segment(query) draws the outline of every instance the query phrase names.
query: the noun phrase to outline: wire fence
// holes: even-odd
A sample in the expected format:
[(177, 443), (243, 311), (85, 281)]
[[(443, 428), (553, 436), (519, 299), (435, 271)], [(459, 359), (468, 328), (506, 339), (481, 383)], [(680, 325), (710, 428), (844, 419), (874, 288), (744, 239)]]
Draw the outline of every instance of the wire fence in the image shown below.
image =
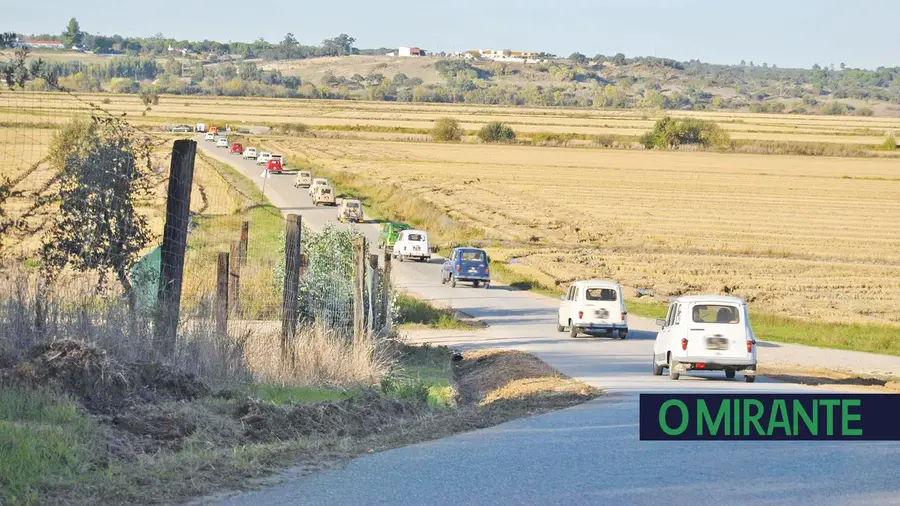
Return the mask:
[[(55, 91), (35, 91), (27, 82), (0, 88), (0, 273), (5, 279), (0, 294), (0, 343), (21, 351), (30, 343), (48, 339), (75, 338), (93, 340), (108, 348), (120, 348), (127, 357), (177, 356), (200, 341), (234, 340), (234, 348), (218, 346), (222, 355), (232, 354), (255, 331), (270, 332), (289, 319), (303, 327), (318, 327), (348, 338), (357, 336), (361, 327), (371, 336), (384, 336), (390, 331), (393, 296), (382, 267), (370, 263), (355, 246), (358, 233), (330, 228), (318, 234), (303, 229), (298, 266), (297, 300), (290, 304), (285, 296), (287, 255), (285, 232), (289, 225), (281, 211), (269, 204), (255, 184), (229, 166), (198, 151), (188, 158), (173, 155), (173, 144), (180, 139), (192, 139), (196, 132), (170, 133), (163, 123), (144, 114), (154, 106), (136, 96), (78, 95), (49, 81), (40, 85)], [(162, 346), (159, 326), (174, 326), (175, 348)], [(174, 292), (178, 313), (170, 313), (169, 298)], [(177, 226), (182, 216), (187, 227)]]

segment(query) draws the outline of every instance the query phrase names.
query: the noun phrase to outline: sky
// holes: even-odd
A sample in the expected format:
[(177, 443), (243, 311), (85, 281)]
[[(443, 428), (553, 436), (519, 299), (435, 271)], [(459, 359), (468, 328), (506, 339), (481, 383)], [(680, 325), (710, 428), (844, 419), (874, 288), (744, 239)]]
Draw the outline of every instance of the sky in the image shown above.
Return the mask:
[(84, 32), (149, 37), (159, 32), (175, 39), (234, 41), (251, 41), (262, 37), (270, 42), (279, 42), (290, 31), (303, 44), (319, 44), (322, 40), (345, 32), (356, 39), (356, 48), (416, 46), (432, 52), (474, 49), (505, 49), (553, 53), (564, 57), (576, 51), (589, 55), (623, 53), (627, 56), (658, 56), (682, 60), (698, 59), (710, 63), (735, 64), (742, 61), (808, 68), (815, 63), (867, 68), (900, 66), (900, 3), (896, 0), (806, 0), (755, 0), (751, 2), (700, 0), (645, 0), (638, 2), (593, 0), (543, 1), (469, 0), (412, 2), (351, 0), (331, 1), (264, 0), (257, 3), (244, 0), (219, 0), (212, 2), (165, 0), (112, 2), (57, 0), (9, 1), (0, 20), (0, 30), (21, 33), (61, 33), (71, 16), (77, 18)]

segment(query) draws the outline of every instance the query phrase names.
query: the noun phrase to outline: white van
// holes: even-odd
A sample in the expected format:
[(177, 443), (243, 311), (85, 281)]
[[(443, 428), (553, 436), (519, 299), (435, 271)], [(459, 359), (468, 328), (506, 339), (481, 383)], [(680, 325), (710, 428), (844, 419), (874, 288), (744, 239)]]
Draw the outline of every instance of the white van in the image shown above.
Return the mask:
[(577, 337), (579, 333), (591, 334), (602, 333), (622, 339), (626, 339), (628, 331), (627, 310), (625, 305), (621, 287), (617, 282), (605, 280), (581, 280), (571, 284), (566, 294), (560, 297), (561, 303), (558, 312), (557, 328), (558, 332), (564, 332), (568, 329), (572, 338)]
[(307, 170), (299, 170), (297, 173), (294, 184), (294, 187), (307, 187), (311, 186), (312, 182), (312, 175), (311, 171)]
[(207, 132), (205, 135), (205, 141), (216, 141), (216, 134), (212, 132)]
[(431, 252), (427, 232), (420, 230), (411, 229), (401, 231), (393, 247), (393, 257), (403, 261), (406, 259), (415, 259), (421, 261), (428, 261), (431, 257)]
[(254, 147), (249, 147), (244, 150), (242, 154), (242, 158), (247, 159), (256, 159), (257, 157), (257, 149)]
[(266, 165), (271, 156), (271, 152), (263, 151), (258, 154), (256, 161), (256, 165)]
[(311, 198), (316, 190), (316, 186), (329, 186), (328, 180), (324, 178), (314, 178), (309, 186), (308, 193)]
[(666, 367), (670, 379), (677, 380), (681, 373), (694, 370), (699, 371), (724, 370), (727, 378), (734, 378), (737, 370), (742, 372), (746, 382), (754, 382), (757, 365), (756, 339), (749, 322), (746, 302), (742, 298), (713, 295), (697, 295), (676, 298), (670, 303), (666, 319), (656, 321), (662, 327), (654, 342), (653, 375), (660, 375)]

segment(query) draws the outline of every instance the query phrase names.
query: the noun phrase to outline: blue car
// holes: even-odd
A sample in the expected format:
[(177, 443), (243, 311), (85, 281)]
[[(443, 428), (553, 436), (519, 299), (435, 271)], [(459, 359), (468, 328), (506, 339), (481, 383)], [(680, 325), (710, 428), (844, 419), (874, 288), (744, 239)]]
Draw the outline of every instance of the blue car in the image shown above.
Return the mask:
[(441, 280), (442, 284), (449, 282), (452, 287), (456, 287), (457, 282), (470, 282), (476, 288), (480, 286), (487, 289), (490, 283), (489, 258), (486, 252), (482, 249), (467, 247), (454, 248), (448, 260), (443, 264), (441, 272)]

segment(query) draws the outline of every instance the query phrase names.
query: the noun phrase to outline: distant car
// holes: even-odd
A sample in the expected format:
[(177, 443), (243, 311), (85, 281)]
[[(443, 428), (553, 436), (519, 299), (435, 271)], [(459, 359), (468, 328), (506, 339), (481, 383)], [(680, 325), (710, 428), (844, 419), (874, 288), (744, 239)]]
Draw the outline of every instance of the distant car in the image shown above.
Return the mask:
[(653, 364), (653, 375), (660, 375), (667, 367), (670, 380), (677, 380), (681, 373), (689, 371), (725, 371), (726, 378), (733, 379), (738, 371), (742, 371), (745, 382), (754, 382), (757, 368), (757, 342), (748, 317), (747, 304), (742, 298), (714, 295), (680, 296), (670, 303), (666, 318), (656, 321), (661, 327), (654, 343)]
[(490, 282), (489, 256), (483, 249), (469, 247), (459, 247), (453, 249), (449, 257), (442, 266), (441, 273), (441, 284), (450, 283), (451, 287), (456, 287), (458, 281), (469, 282), (475, 287), (489, 288)]
[(269, 159), (266, 166), (266, 171), (274, 173), (282, 173), (283, 167), (279, 159)]
[(404, 230), (408, 230), (412, 228), (409, 224), (404, 223), (386, 222), (379, 237), (379, 247), (383, 249), (393, 248), (393, 246), (399, 236), (400, 232)]
[(242, 144), (238, 143), (233, 143), (231, 146), (230, 153), (233, 154), (242, 154), (243, 152), (243, 148)]
[(283, 155), (277, 153), (273, 153), (270, 155), (270, 159), (279, 159), (283, 166), (287, 165), (286, 161), (283, 156)]
[(314, 194), (318, 186), (329, 186), (328, 180), (324, 178), (313, 178), (309, 187), (308, 193), (311, 198)]
[(267, 164), (268, 161), (271, 156), (271, 152), (263, 151), (258, 154), (256, 161), (257, 165), (263, 165)]
[(216, 142), (216, 147), (219, 148), (228, 148), (229, 146), (228, 139), (225, 137), (219, 137)]
[(338, 221), (343, 222), (348, 221), (362, 223), (364, 222), (363, 209), (361, 201), (356, 199), (343, 199), (340, 204), (337, 213), (337, 217)]
[(557, 330), (562, 333), (568, 329), (572, 338), (577, 337), (579, 333), (593, 334), (600, 333), (625, 339), (628, 332), (627, 310), (625, 305), (621, 286), (614, 281), (600, 280), (582, 280), (571, 283), (566, 294), (560, 297), (561, 301), (557, 319)]
[(312, 202), (315, 206), (324, 205), (336, 205), (336, 195), (333, 187), (325, 185), (320, 185), (315, 187), (315, 191), (312, 196)]
[(205, 134), (205, 141), (216, 141), (216, 134), (210, 131)]
[(311, 171), (307, 170), (298, 170), (294, 183), (294, 187), (304, 187), (308, 188), (312, 183), (312, 175)]
[(247, 159), (254, 159), (254, 161), (257, 157), (257, 149), (254, 147), (248, 147), (247, 149), (243, 151), (242, 156), (242, 158)]
[(192, 127), (188, 125), (178, 125), (173, 127), (172, 127), (171, 131), (173, 132), (184, 133), (188, 133), (193, 131)]
[(393, 257), (398, 258), (401, 262), (407, 259), (415, 259), (419, 261), (428, 261), (431, 257), (430, 247), (427, 232), (420, 230), (411, 229), (400, 232), (398, 238), (393, 247)]

